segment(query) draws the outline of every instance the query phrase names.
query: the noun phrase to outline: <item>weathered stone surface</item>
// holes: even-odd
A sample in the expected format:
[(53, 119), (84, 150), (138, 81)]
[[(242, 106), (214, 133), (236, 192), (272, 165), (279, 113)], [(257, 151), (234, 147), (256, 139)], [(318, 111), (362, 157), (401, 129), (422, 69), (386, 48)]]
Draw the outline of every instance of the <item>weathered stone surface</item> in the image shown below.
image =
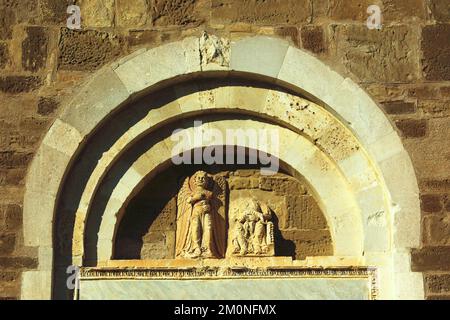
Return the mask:
[(448, 86), (444, 86), (440, 88), (440, 93), (441, 97), (442, 97), (447, 100), (450, 100), (450, 87)]
[(14, 24), (15, 20), (15, 16), (14, 11), (13, 11), (9, 9), (3, 9), (3, 7), (0, 11), (0, 38), (1, 40), (10, 39), (12, 38), (12, 28)]
[(405, 120), (399, 120), (395, 122), (397, 127), (405, 138), (417, 138), (424, 137), (427, 133), (427, 122), (424, 120), (419, 120), (407, 119)]
[(450, 271), (450, 246), (440, 246), (436, 247), (426, 247), (422, 249), (413, 249), (412, 254), (412, 270), (417, 272), (428, 271)]
[(36, 22), (39, 18), (37, 10), (38, 6), (38, 2), (34, 0), (8, 0), (0, 2), (0, 40), (7, 39), (12, 39), (12, 34), (13, 28), (15, 23), (26, 23), (28, 22), (32, 24)]
[(143, 239), (143, 243), (141, 251), (141, 259), (173, 259), (175, 252), (175, 231), (150, 231), (145, 235)]
[(38, 262), (36, 258), (26, 257), (0, 257), (0, 268), (6, 270), (15, 270), (23, 268), (26, 269), (33, 269), (37, 268), (38, 264)]
[(368, 82), (377, 81), (384, 82), (411, 81), (418, 78), (418, 69), (416, 60), (418, 50), (415, 31), (406, 25), (384, 27), (381, 31), (370, 30), (364, 25), (337, 25), (332, 29), (334, 33), (333, 39), (335, 40), (336, 54), (347, 68), (351, 72), (361, 79), (362, 82)]
[(62, 29), (60, 45), (59, 65), (60, 69), (89, 71), (97, 69), (107, 63), (118, 58), (123, 51), (123, 41), (119, 36), (104, 32), (90, 30), (88, 31), (72, 31), (68, 29)]
[(152, 30), (133, 30), (129, 32), (127, 39), (127, 40), (130, 46), (137, 46), (146, 44), (151, 46), (158, 42), (160, 38), (160, 33), (156, 31)]
[(353, 1), (337, 0), (326, 0), (321, 2), (321, 8), (326, 8), (329, 15), (333, 20), (344, 20), (361, 21), (361, 22), (365, 21), (368, 16), (367, 9), (370, 5), (375, 4), (373, 0), (357, 0)]
[(38, 102), (37, 113), (41, 115), (46, 116), (50, 115), (57, 109), (59, 105), (58, 101), (56, 101), (56, 99), (52, 97), (40, 97), (40, 98)]
[(22, 208), (18, 205), (14, 204), (10, 204), (6, 206), (4, 215), (4, 222), (6, 230), (10, 231), (14, 231), (19, 230), (22, 224)]
[(13, 271), (0, 271), (0, 300), (14, 300), (19, 298), (18, 292), (19, 294), (20, 280), (20, 273)]
[(4, 68), (7, 64), (9, 60), (9, 54), (8, 47), (6, 43), (0, 43), (0, 69)]
[(439, 88), (435, 86), (425, 85), (418, 85), (408, 90), (408, 95), (415, 98), (422, 99), (429, 99), (431, 100), (440, 98), (439, 97)]
[(450, 118), (435, 118), (427, 120), (427, 132), (426, 136), (420, 139), (408, 139), (404, 140), (404, 144), (410, 155), (415, 166), (416, 173), (419, 180), (430, 181), (424, 186), (430, 188), (430, 190), (422, 189), (422, 192), (432, 193), (435, 189), (441, 189), (448, 192), (447, 186), (448, 182), (448, 172), (450, 172), (450, 163), (448, 160), (450, 156), (450, 140), (446, 138), (450, 135)]
[(255, 178), (246, 178), (234, 177), (229, 179), (229, 186), (230, 190), (254, 189), (257, 189), (259, 186), (259, 179)]
[(432, 15), (435, 20), (443, 22), (447, 22), (450, 21), (450, 2), (447, 0), (429, 0), (428, 3), (428, 7), (430, 8)]
[(420, 180), (419, 186), (421, 190), (427, 190), (430, 192), (450, 192), (450, 179), (425, 179), (421, 181)]
[(19, 93), (32, 91), (38, 88), (42, 85), (42, 79), (38, 77), (34, 76), (8, 76), (4, 77), (0, 77), (0, 90), (6, 93), (15, 94)]
[(208, 4), (208, 1), (196, 0), (151, 0), (151, 11), (153, 24), (158, 26), (179, 25), (199, 24), (204, 20), (198, 13), (196, 8)]
[(15, 168), (13, 169), (1, 169), (0, 172), (0, 186), (20, 186), (24, 185), (25, 176), (27, 171), (23, 168)]
[[(114, 22), (114, 0), (82, 0), (77, 4), (80, 6), (82, 19), (82, 27), (111, 27)], [(120, 2), (119, 0), (118, 6)]]
[(408, 20), (413, 19), (424, 19), (426, 16), (426, 10), (423, 0), (356, 0), (352, 1), (340, 0), (319, 0), (317, 6), (318, 16), (323, 16), (325, 14), (334, 20), (345, 20), (354, 22), (358, 21), (364, 24), (369, 16), (367, 10), (370, 5), (377, 5), (380, 7), (382, 15), (382, 20), (387, 22)]
[(43, 0), (39, 2), (40, 4), (40, 12), (42, 16), (44, 22), (50, 24), (65, 24), (68, 16), (67, 11), (67, 7), (72, 4), (73, 4), (73, 0)]
[(2, 152), (0, 152), (0, 168), (10, 168), (23, 167), (27, 166), (32, 157), (32, 153), (18, 153), (10, 151)]
[(326, 51), (326, 46), (324, 32), (321, 26), (308, 26), (301, 29), (301, 39), (303, 48), (312, 52), (316, 54), (320, 54)]
[(423, 113), (426, 117), (439, 118), (444, 118), (450, 116), (450, 101), (432, 100), (423, 100), (419, 101), (418, 107)]
[(144, 26), (150, 22), (150, 1), (146, 0), (116, 0), (117, 14), (117, 20), (118, 26), (125, 27), (138, 28)]
[(47, 59), (47, 53), (48, 37), (46, 33), (44, 28), (40, 27), (28, 27), (26, 30), (27, 34), (27, 38), (23, 41), (22, 46), (22, 65), (25, 70), (35, 72), (40, 69), (45, 67)]
[(422, 0), (383, 0), (381, 6), (383, 17), (388, 22), (394, 21), (398, 21), (420, 19), (425, 19), (427, 16), (426, 5), (426, 1)]
[(386, 113), (396, 115), (403, 114), (407, 114), (414, 113), (416, 110), (415, 104), (411, 102), (399, 101), (393, 101), (389, 102), (385, 102), (383, 103), (383, 107), (386, 112)]
[(427, 300), (435, 301), (438, 300), (450, 300), (450, 295), (435, 295), (427, 294), (426, 299)]
[(311, 2), (306, 0), (290, 0), (282, 1), (270, 0), (266, 1), (250, 0), (212, 0), (212, 21), (215, 23), (232, 23), (243, 22), (257, 24), (290, 24), (294, 25), (306, 22), (310, 19), (312, 12)]
[(450, 215), (429, 215), (424, 218), (424, 240), (425, 244), (430, 245), (437, 245), (446, 246), (450, 245)]
[(422, 67), (426, 80), (437, 80), (435, 81), (443, 80), (447, 81), (450, 80), (450, 41), (447, 40), (450, 38), (450, 24), (439, 24), (426, 26), (422, 29), (422, 40), (421, 44), (423, 53)]
[(3, 256), (11, 254), (14, 251), (16, 239), (15, 238), (15, 234), (11, 233), (0, 233), (0, 256)]
[(275, 34), (276, 34), (282, 37), (288, 38), (293, 42), (296, 47), (300, 48), (300, 35), (299, 31), (297, 27), (280, 27), (275, 29)]
[(289, 215), (289, 229), (327, 229), (327, 223), (316, 202), (312, 197), (313, 196), (287, 196), (287, 208)]
[(421, 198), (421, 207), (423, 211), (428, 212), (433, 212), (433, 213), (442, 211), (443, 207), (440, 195), (422, 195)]
[(441, 294), (450, 293), (450, 274), (432, 274), (430, 275), (426, 275), (425, 277), (425, 281), (428, 293)]
[(332, 251), (331, 240), (328, 230), (285, 230), (280, 232), (284, 239), (289, 239), (295, 243), (295, 259), (304, 259), (309, 256), (322, 256), (333, 255)]

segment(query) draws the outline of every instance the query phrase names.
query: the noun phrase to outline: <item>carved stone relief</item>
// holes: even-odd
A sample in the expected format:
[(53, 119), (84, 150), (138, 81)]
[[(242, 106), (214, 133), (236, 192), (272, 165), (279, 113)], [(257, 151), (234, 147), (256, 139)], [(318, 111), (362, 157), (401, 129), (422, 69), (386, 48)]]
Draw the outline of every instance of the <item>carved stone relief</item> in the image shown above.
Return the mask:
[[(300, 260), (308, 257), (333, 255), (333, 250), (330, 232), (323, 214), (303, 182), (282, 173), (271, 176), (262, 176), (258, 169), (239, 169), (231, 171), (186, 172), (181, 168), (162, 173), (144, 188), (129, 206), (119, 229), (115, 250), (115, 259), (124, 260), (140, 259), (144, 260), (173, 259), (213, 259), (234, 258), (240, 260), (244, 258), (289, 257)], [(130, 247), (137, 250), (130, 251)]]
[(185, 180), (178, 195), (177, 207), (178, 205), (177, 220), (176, 257), (184, 258), (220, 258), (224, 257), (226, 232), (225, 227), (225, 211), (223, 208), (225, 204), (226, 190), (226, 183), (224, 178), (219, 176), (213, 177), (202, 171), (200, 171)]
[(221, 258), (225, 257), (226, 243), (228, 237), (227, 255), (248, 256), (274, 256), (274, 225), (271, 220), (273, 213), (271, 209), (267, 204), (252, 198), (239, 199), (231, 204), (232, 210), (229, 215), (228, 231), (226, 224), (226, 212), (225, 204), (227, 197), (227, 184), (225, 178), (221, 176), (212, 176), (203, 171), (198, 171), (192, 176), (185, 179), (178, 195), (177, 208), (176, 257), (188, 259), (203, 258)]
[(242, 198), (231, 204), (229, 218), (231, 246), (229, 246), (229, 254), (240, 256), (275, 256), (274, 243), (274, 225), (272, 221), (272, 211), (270, 207), (264, 203), (252, 198)]

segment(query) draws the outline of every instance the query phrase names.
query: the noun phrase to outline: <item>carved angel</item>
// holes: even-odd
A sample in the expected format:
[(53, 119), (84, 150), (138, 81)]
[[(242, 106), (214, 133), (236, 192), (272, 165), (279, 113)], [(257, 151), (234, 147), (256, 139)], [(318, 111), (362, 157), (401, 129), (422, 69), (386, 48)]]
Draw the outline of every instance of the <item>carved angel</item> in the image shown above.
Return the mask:
[(186, 178), (178, 195), (177, 202), (178, 209), (177, 216), (176, 249), (176, 257), (183, 258), (223, 258), (225, 251), (226, 234), (225, 215), (225, 193), (226, 183), (224, 177), (217, 177), (214, 179), (205, 172), (199, 171), (191, 177)]

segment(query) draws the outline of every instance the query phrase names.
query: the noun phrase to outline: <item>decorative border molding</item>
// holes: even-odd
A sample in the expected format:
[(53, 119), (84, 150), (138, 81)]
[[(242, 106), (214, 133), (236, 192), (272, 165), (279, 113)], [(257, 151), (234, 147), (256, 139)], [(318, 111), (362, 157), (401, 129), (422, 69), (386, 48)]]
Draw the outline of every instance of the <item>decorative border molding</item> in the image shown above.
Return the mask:
[(369, 282), (369, 300), (377, 300), (378, 296), (378, 288), (377, 269), (373, 267), (341, 267), (319, 268), (290, 267), (271, 267), (259, 268), (237, 267), (196, 267), (174, 268), (155, 267), (137, 268), (112, 268), (82, 267), (80, 270), (80, 281), (111, 280), (197, 280), (239, 279), (262, 279), (285, 278), (356, 278), (367, 278)]

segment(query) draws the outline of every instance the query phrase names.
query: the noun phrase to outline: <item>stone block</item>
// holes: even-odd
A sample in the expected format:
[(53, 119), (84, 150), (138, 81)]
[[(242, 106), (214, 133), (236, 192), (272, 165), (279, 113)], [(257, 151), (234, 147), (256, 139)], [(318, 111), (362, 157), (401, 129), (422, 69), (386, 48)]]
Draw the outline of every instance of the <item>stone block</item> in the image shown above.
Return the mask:
[(434, 213), (442, 211), (443, 207), (442, 200), (440, 195), (426, 194), (428, 195), (422, 195), (421, 198), (421, 205), (422, 211), (430, 213)]
[(12, 28), (16, 21), (15, 16), (15, 14), (13, 10), (4, 8), (0, 8), (0, 40), (4, 40), (11, 39), (12, 37)]
[(423, 112), (424, 116), (428, 118), (446, 118), (450, 117), (450, 101), (436, 100), (421, 100), (418, 105), (419, 109)]
[(433, 294), (446, 294), (450, 293), (450, 274), (427, 274), (425, 277), (424, 282), (425, 280), (426, 289), (428, 294), (432, 293)]
[(116, 0), (117, 14), (117, 22), (118, 26), (123, 27), (137, 28), (145, 26), (146, 24), (150, 22), (150, 10), (149, 6), (151, 1), (143, 0)]
[(88, 87), (74, 97), (69, 106), (65, 110), (61, 116), (61, 120), (72, 126), (83, 136), (92, 131), (98, 124), (105, 117), (128, 98), (129, 94), (116, 74), (108, 68), (105, 71), (98, 74), (91, 80)]
[(427, 121), (425, 120), (406, 119), (404, 120), (397, 120), (395, 123), (397, 127), (400, 131), (403, 137), (408, 138), (418, 138), (425, 137), (427, 133)]
[[(177, 76), (194, 72), (200, 71), (200, 51), (198, 38), (191, 37), (185, 39), (180, 42), (167, 44), (154, 49), (140, 52), (131, 58), (124, 61), (119, 62), (115, 70), (116, 73), (130, 93), (137, 93), (164, 80)], [(142, 76), (136, 79), (136, 74), (140, 74)], [(177, 65), (172, 62), (177, 60)]]
[(32, 76), (7, 76), (5, 77), (0, 77), (0, 91), (7, 93), (14, 94), (33, 91), (39, 88), (42, 84), (42, 80), (40, 77)]
[(336, 53), (346, 68), (363, 82), (395, 82), (402, 81), (409, 82), (418, 78), (419, 74), (418, 66), (417, 62), (419, 51), (416, 40), (418, 36), (415, 30), (406, 25), (398, 26), (388, 26), (379, 31), (369, 30), (365, 24), (351, 24), (347, 25), (337, 25), (332, 28), (334, 34), (332, 38), (335, 42)]
[(153, 46), (159, 42), (160, 38), (160, 32), (153, 30), (131, 30), (128, 35), (127, 40), (130, 46), (137, 46), (142, 45)]
[(22, 43), (22, 67), (28, 71), (35, 72), (45, 67), (47, 59), (48, 36), (44, 28), (40, 27), (27, 27), (26, 30), (27, 36)]
[(408, 90), (408, 96), (409, 96), (423, 100), (426, 99), (434, 100), (439, 98), (439, 87), (427, 85), (417, 85)]
[(20, 229), (22, 225), (22, 207), (16, 204), (9, 204), (6, 206), (5, 213), (4, 221), (6, 229), (6, 230), (11, 231), (16, 231)]
[(422, 40), (421, 45), (423, 54), (422, 67), (425, 78), (432, 81), (450, 81), (450, 41), (447, 40), (450, 38), (450, 24), (438, 24), (436, 25), (429, 25), (424, 27), (422, 31)]
[(446, 246), (450, 245), (450, 215), (445, 215), (441, 216), (435, 215), (432, 215), (424, 217), (423, 225), (424, 241), (426, 245), (435, 245)]
[(428, 5), (429, 8), (434, 19), (441, 22), (446, 22), (450, 21), (450, 2), (447, 0), (429, 0)]
[(7, 270), (28, 269), (36, 269), (38, 266), (38, 262), (36, 258), (28, 257), (0, 257), (0, 268), (3, 270)]
[(425, 247), (422, 249), (413, 249), (412, 254), (412, 270), (417, 272), (432, 271), (450, 271), (450, 246), (438, 246), (434, 247)]
[(40, 13), (45, 24), (53, 24), (62, 25), (66, 23), (68, 15), (67, 12), (67, 7), (72, 4), (73, 4), (73, 0), (41, 0), (39, 4)]
[(232, 70), (255, 73), (277, 78), (286, 55), (289, 45), (287, 41), (266, 37), (251, 37), (232, 43), (231, 48), (231, 62), (230, 66)]
[(65, 28), (61, 29), (61, 39), (59, 43), (59, 49), (60, 53), (58, 61), (59, 68), (65, 70), (88, 71), (96, 70), (109, 62), (116, 60), (124, 51), (124, 40), (120, 36), (106, 32), (93, 30), (79, 31), (75, 31)]
[(21, 300), (47, 300), (51, 299), (51, 287), (52, 271), (30, 271), (28, 272), (24, 272), (22, 276), (21, 291)]
[(10, 151), (6, 151), (4, 152), (0, 152), (0, 168), (13, 169), (11, 168), (25, 167), (29, 164), (32, 157), (31, 153), (16, 152)]
[(13, 233), (0, 233), (0, 256), (7, 256), (11, 254), (14, 251), (16, 242), (16, 235)]
[[(102, 27), (111, 27), (114, 22), (115, 11), (114, 0), (82, 0), (78, 2), (81, 10), (82, 23), (82, 27), (86, 28), (93, 27), (97, 28)], [(118, 6), (120, 2), (119, 0)]]
[(38, 114), (44, 116), (48, 116), (54, 113), (54, 111), (58, 108), (59, 104), (59, 102), (53, 97), (40, 97), (38, 102), (37, 111)]
[(152, 21), (155, 26), (169, 26), (173, 25), (182, 26), (194, 24), (197, 25), (203, 22), (205, 18), (209, 15), (209, 1), (199, 0), (150, 0)]
[(287, 38), (289, 38), (294, 44), (297, 48), (300, 48), (300, 33), (298, 28), (296, 27), (287, 26), (285, 27), (279, 27), (275, 29), (275, 34), (282, 37)]
[(225, 24), (242, 22), (254, 24), (274, 25), (285, 24), (295, 25), (307, 22), (311, 19), (312, 11), (312, 5), (310, 1), (304, 0), (287, 0), (283, 1), (271, 0), (266, 1), (250, 0), (212, 0), (211, 21), (216, 24)]
[(328, 0), (326, 4), (322, 2), (322, 7), (326, 9), (330, 18), (334, 20), (342, 20), (361, 21), (361, 22), (365, 21), (368, 16), (367, 11), (368, 7), (373, 4), (378, 4), (372, 0), (355, 0), (350, 2), (343, 0)]
[(392, 101), (388, 102), (384, 102), (382, 105), (387, 114), (397, 115), (404, 114), (410, 114), (416, 112), (416, 107), (414, 103), (413, 102), (397, 101)]
[(4, 68), (8, 63), (10, 58), (9, 56), (9, 52), (7, 43), (0, 43), (0, 69)]
[[(390, 22), (395, 21), (418, 20), (423, 20), (427, 18), (426, 1), (420, 0), (382, 0), (382, 4), (380, 7), (382, 11), (383, 17), (384, 20)], [(373, 3), (376, 4), (376, 2)]]
[(325, 36), (322, 27), (318, 26), (306, 26), (301, 29), (301, 35), (302, 47), (307, 50), (313, 53), (318, 54), (325, 52), (327, 49), (325, 41)]

